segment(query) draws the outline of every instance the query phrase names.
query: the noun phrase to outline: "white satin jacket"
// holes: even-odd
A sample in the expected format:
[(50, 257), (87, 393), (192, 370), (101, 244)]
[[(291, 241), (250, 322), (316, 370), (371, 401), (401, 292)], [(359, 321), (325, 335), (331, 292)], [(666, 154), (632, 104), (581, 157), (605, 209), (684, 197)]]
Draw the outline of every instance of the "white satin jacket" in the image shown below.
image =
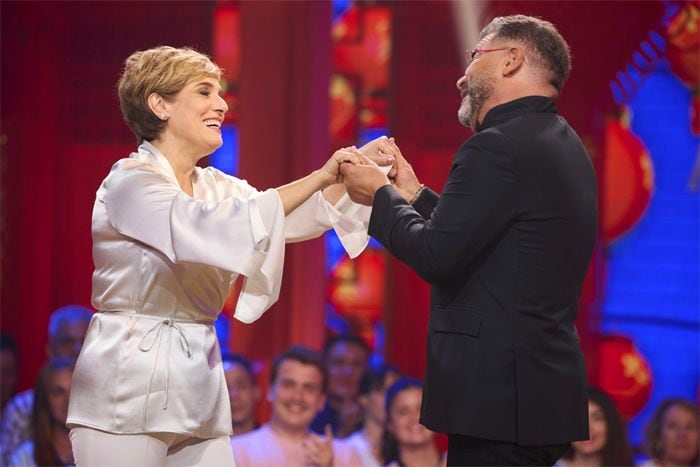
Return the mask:
[(131, 157), (117, 162), (96, 193), (92, 223), (94, 271), (92, 305), (99, 311), (93, 318), (74, 372), (67, 425), (82, 425), (114, 433), (172, 432), (207, 438), (232, 434), (228, 393), (221, 364), (220, 351), (212, 324), (221, 310), (231, 284), (241, 274), (246, 276), (234, 316), (245, 323), (255, 321), (278, 299), (282, 275), (285, 243), (317, 237), (332, 226), (349, 255), (354, 258), (367, 246), (369, 208), (352, 203), (346, 195), (333, 207), (319, 191), (285, 218), (277, 190), (258, 191), (244, 181), (210, 168), (195, 168), (192, 198), (181, 190), (168, 160), (152, 145), (145, 141)]

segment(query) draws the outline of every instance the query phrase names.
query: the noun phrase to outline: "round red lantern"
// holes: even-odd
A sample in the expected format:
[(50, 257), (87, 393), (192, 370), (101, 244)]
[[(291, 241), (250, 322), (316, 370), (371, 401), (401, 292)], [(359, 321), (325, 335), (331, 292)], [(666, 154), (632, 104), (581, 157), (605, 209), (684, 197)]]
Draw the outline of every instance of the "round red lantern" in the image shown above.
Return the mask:
[(644, 357), (636, 347), (631, 339), (623, 336), (604, 336), (601, 341), (599, 349), (599, 386), (610, 395), (623, 416), (631, 418), (639, 413), (647, 403), (650, 397), (652, 388), (652, 375), (650, 367)]
[(335, 267), (330, 276), (328, 296), (330, 302), (340, 315), (362, 327), (375, 325), (381, 318), (384, 306), (385, 288), (385, 275), (386, 261), (384, 253), (375, 249), (369, 248), (354, 260), (346, 257)]
[(649, 203), (654, 185), (654, 174), (652, 162), (647, 150), (641, 141), (629, 128), (627, 111), (623, 111), (622, 118), (612, 118), (607, 121), (605, 128), (605, 134), (602, 193), (601, 197), (602, 211), (602, 232), (606, 243), (610, 243), (630, 230), (642, 217)]

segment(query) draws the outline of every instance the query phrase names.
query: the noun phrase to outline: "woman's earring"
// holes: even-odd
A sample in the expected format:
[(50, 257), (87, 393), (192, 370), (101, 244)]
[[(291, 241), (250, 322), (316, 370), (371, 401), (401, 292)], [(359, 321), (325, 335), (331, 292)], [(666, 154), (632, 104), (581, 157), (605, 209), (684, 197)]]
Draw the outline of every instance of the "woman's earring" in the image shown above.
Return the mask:
[(164, 121), (167, 121), (170, 117), (169, 115), (164, 113), (159, 116), (160, 119)]

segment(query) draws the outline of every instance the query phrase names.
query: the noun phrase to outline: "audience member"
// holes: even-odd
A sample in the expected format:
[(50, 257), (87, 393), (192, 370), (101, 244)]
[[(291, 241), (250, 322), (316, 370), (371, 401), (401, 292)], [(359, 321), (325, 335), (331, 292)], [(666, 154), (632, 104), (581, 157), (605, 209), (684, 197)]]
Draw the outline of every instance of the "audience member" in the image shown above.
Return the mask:
[(371, 352), (366, 343), (358, 337), (347, 334), (332, 337), (327, 341), (324, 350), (329, 375), (328, 398), (323, 409), (314, 420), (311, 429), (317, 433), (323, 433), (326, 425), (331, 424), (335, 437), (344, 438), (362, 427), (363, 413), (359, 403), (359, 389), (360, 381), (366, 369)]
[[(89, 309), (76, 305), (69, 305), (56, 309), (49, 318), (47, 351), (49, 359), (58, 358), (68, 358), (75, 360), (79, 354), (92, 314)], [(9, 460), (9, 456), (22, 444), (30, 438), (31, 414), (33, 405), (34, 389), (29, 389), (18, 394), (7, 404), (0, 429), (0, 459), (5, 465)]]
[(447, 463), (445, 456), (441, 455), (435, 444), (434, 433), (419, 423), (423, 386), (421, 382), (413, 378), (403, 377), (390, 386), (386, 394), (385, 408), (387, 420), (382, 449), (382, 454), (385, 464), (391, 467), (412, 467), (443, 466)]
[(348, 444), (354, 447), (360, 456), (363, 467), (379, 467), (383, 464), (382, 460), (381, 447), (386, 420), (385, 413), (385, 399), (386, 389), (394, 383), (400, 376), (398, 368), (389, 364), (370, 366), (363, 376), (360, 386), (360, 394), (359, 401), (364, 413), (364, 420), (363, 427), (351, 435), (347, 440)]
[(255, 417), (255, 411), (260, 398), (260, 389), (256, 381), (251, 362), (242, 355), (234, 354), (229, 354), (222, 357), (223, 368), (228, 389), (229, 395), (234, 436), (243, 434), (254, 430), (259, 427)]
[(66, 421), (74, 362), (71, 358), (56, 358), (49, 361), (40, 372), (34, 392), (34, 399), (31, 419), (33, 439), (25, 441), (12, 455), (9, 463), (9, 467), (58, 466), (73, 465), (73, 456)]
[(599, 389), (591, 387), (589, 391), (588, 399), (589, 441), (579, 441), (572, 443), (572, 449), (561, 459), (555, 465), (562, 467), (590, 467), (613, 466), (633, 466), (633, 458), (632, 451), (627, 439), (626, 424), (613, 402), (608, 395)]
[(645, 428), (645, 445), (650, 459), (641, 466), (648, 467), (687, 466), (697, 466), (700, 461), (700, 442), (699, 437), (700, 413), (697, 405), (687, 400), (680, 398), (673, 398), (662, 401)]
[(0, 419), (9, 401), (14, 395), (16, 390), (18, 375), (18, 350), (17, 345), (13, 339), (5, 333), (1, 333), (0, 338)]
[(268, 466), (311, 466), (320, 467), (360, 465), (360, 460), (354, 449), (342, 441), (334, 440), (329, 425), (325, 431), (325, 437), (310, 432), (310, 424), (317, 412), (323, 407), (326, 397), (328, 376), (323, 357), (313, 350), (300, 346), (293, 346), (276, 358), (272, 366), (270, 387), (267, 398), (271, 405), (271, 418), (269, 423), (252, 432), (230, 438), (237, 467)]

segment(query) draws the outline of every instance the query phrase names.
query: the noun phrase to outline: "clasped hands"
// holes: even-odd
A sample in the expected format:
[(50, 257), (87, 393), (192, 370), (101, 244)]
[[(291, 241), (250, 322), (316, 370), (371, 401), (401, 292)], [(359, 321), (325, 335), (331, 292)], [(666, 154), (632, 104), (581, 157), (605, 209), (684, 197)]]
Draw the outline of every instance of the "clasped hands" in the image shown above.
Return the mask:
[(390, 185), (409, 202), (413, 196), (420, 188), (420, 184), (411, 166), (404, 158), (394, 139), (383, 136), (368, 143), (359, 149), (353, 147), (341, 149), (334, 154), (334, 158), (338, 161), (338, 180), (343, 182), (350, 197), (355, 203), (371, 206), (373, 202), (376, 191), (386, 185)]

